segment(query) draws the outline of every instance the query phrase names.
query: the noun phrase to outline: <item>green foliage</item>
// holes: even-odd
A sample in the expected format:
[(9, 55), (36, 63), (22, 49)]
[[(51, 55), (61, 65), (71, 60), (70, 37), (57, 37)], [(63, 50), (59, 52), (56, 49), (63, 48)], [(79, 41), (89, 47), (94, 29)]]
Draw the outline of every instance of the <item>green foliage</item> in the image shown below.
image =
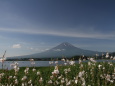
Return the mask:
[[(28, 71), (28, 73), (24, 72), (27, 68), (25, 67), (21, 67), (17, 73), (15, 73), (14, 69), (10, 70), (0, 70), (0, 86), (11, 86), (9, 85), (14, 86), (12, 85), (17, 86), (61, 86), (59, 85), (68, 86), (101, 86), (114, 86), (115, 82), (115, 63), (107, 62), (96, 62), (98, 63), (91, 62), (87, 62), (89, 63), (72, 64), (72, 65), (60, 66), (59, 67), (58, 63), (56, 67), (52, 66), (48, 67), (30, 67)], [(58, 70), (59, 71), (59, 75), (58, 73), (52, 73), (54, 70)], [(64, 78), (64, 83), (62, 83), (62, 81)], [(40, 81), (41, 77), (43, 79)], [(52, 81), (51, 83), (49, 82), (50, 80)], [(74, 82), (77, 80), (77, 83)], [(17, 82), (16, 84), (16, 80), (17, 78)], [(24, 78), (22, 77), (27, 76)], [(40, 73), (40, 74), (38, 73), (39, 71)], [(82, 84), (85, 83), (85, 85)], [(79, 74), (81, 73), (82, 75)], [(30, 80), (30, 84), (29, 82)], [(59, 78), (60, 77), (62, 78)]]

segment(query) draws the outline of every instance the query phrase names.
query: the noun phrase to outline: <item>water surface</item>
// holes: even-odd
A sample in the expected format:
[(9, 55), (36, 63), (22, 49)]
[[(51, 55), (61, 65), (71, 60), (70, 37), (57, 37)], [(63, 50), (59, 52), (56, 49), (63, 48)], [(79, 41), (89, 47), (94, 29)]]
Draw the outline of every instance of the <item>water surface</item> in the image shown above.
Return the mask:
[[(4, 69), (12, 69), (14, 67), (9, 66), (15, 62), (18, 62), (20, 68), (21, 67), (32, 67), (33, 66), (30, 61), (5, 61), (3, 65)], [(34, 66), (37, 67), (50, 66), (51, 66), (51, 64), (49, 64), (49, 61), (33, 61), (35, 62)], [(115, 62), (115, 60), (97, 60), (97, 62)], [(60, 65), (63, 65), (65, 63), (62, 61), (58, 61), (59, 66)], [(56, 65), (54, 60), (53, 63), (54, 64), (52, 64), (54, 67)], [(2, 69), (2, 63), (0, 63), (0, 69)], [(82, 62), (88, 62), (88, 60), (84, 61)], [(78, 63), (78, 61), (74, 61), (77, 63)]]

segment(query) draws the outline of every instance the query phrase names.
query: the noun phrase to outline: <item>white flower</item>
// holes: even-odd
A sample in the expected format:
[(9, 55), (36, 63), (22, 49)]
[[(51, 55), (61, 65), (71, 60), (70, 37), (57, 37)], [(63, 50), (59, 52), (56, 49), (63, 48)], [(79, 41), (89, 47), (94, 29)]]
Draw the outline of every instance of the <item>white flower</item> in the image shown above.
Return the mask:
[(103, 66), (99, 64), (98, 66), (99, 70), (101, 66)]
[(55, 64), (58, 64), (58, 61), (55, 61)]
[(9, 76), (9, 79), (13, 78), (11, 77), (13, 76)]
[(110, 75), (107, 74), (106, 79), (108, 81), (110, 81), (110, 77), (111, 79)]
[(18, 77), (15, 76), (12, 78), (16, 79)]
[(39, 72), (38, 70), (37, 75), (40, 75), (40, 71)]
[(59, 79), (63, 78), (62, 77), (62, 75), (57, 78)]
[(96, 57), (100, 56), (98, 55), (100, 54), (96, 54)]
[(61, 82), (63, 85), (64, 81), (65, 83), (64, 78), (62, 78)]
[(83, 82), (82, 86), (86, 86), (85, 82)]
[(52, 80), (49, 80), (48, 83), (51, 84), (53, 83)]
[(53, 64), (53, 61), (49, 61), (49, 64)]
[(37, 70), (34, 68), (31, 70), (34, 72)]
[(72, 81), (67, 82), (66, 86), (68, 86), (72, 83), (71, 82)]
[(34, 61), (34, 59), (29, 59), (30, 61)]
[(75, 84), (79, 83), (78, 82), (78, 80), (75, 80)]
[(66, 70), (69, 72), (72, 70), (69, 68)]
[(26, 80), (27, 78), (27, 76), (23, 76), (22, 80)]
[(30, 80), (29, 79), (28, 84), (31, 84), (32, 82), (32, 80)]
[(109, 57), (109, 53), (107, 52), (105, 57), (108, 58)]
[(63, 58), (64, 59), (60, 59), (65, 62), (65, 59)]
[(24, 70), (25, 74), (27, 74), (29, 70), (29, 68), (28, 67)]
[(84, 75), (85, 71), (81, 71), (80, 73), (79, 71), (78, 77), (80, 77), (80, 78)]
[(66, 66), (67, 64), (65, 61), (64, 65)]
[(91, 64), (91, 62), (88, 62), (89, 67)]
[(75, 63), (75, 61), (70, 61), (69, 63), (70, 65), (74, 65)]
[(95, 63), (96, 61), (95, 62), (94, 58), (90, 58), (90, 61)]
[(15, 84), (18, 84), (18, 80), (16, 78), (15, 80)]
[(56, 69), (52, 72), (53, 76), (55, 73), (56, 75), (59, 74), (59, 70), (57, 69), (56, 71)]
[(43, 80), (41, 76), (39, 80), (40, 83), (44, 81)]
[(25, 86), (23, 82), (22, 85), (23, 86)]
[(59, 82), (56, 80), (57, 81), (55, 81), (58, 86)]
[(54, 75), (50, 76), (50, 79), (53, 79), (54, 76), (52, 76)]
[(83, 63), (82, 62), (81, 58), (80, 60), (79, 58), (79, 64)]

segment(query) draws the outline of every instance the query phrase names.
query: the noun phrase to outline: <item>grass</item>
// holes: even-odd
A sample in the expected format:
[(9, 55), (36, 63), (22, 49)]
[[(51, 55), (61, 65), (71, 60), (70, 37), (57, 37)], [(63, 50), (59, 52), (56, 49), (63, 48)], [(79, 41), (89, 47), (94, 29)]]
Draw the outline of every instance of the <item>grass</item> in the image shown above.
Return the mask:
[(60, 65), (56, 64), (58, 66), (43, 67), (29, 67), (31, 68), (24, 67), (18, 67), (18, 64), (14, 64), (14, 69), (10, 70), (0, 70), (0, 86), (114, 86), (115, 84), (115, 63), (109, 62), (94, 62), (90, 61), (86, 63), (84, 63), (80, 62), (79, 64), (75, 64), (74, 61), (66, 61), (63, 63), (67, 63), (69, 65), (63, 66), (59, 66)]

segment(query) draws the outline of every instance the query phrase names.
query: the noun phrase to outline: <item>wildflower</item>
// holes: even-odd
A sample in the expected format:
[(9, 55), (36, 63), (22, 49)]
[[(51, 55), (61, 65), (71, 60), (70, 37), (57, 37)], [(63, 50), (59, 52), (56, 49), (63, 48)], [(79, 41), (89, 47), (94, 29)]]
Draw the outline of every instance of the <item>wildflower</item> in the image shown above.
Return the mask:
[(24, 70), (25, 74), (28, 74), (29, 68), (28, 67)]
[(99, 70), (101, 66), (103, 66), (99, 64), (98, 66)]
[(105, 70), (105, 67), (103, 67), (103, 70)]
[(44, 81), (43, 80), (41, 76), (39, 80), (40, 83)]
[(33, 84), (29, 85), (32, 86), (33, 86)]
[(6, 59), (5, 58), (1, 58), (0, 61), (1, 62), (3, 63)]
[(57, 78), (59, 79), (63, 78), (62, 77), (62, 75)]
[(78, 82), (77, 78), (75, 81), (75, 84), (79, 83)]
[(80, 68), (83, 68), (83, 64), (82, 65), (81, 63)]
[(69, 68), (66, 70), (69, 72), (72, 70)]
[(67, 69), (64, 69), (65, 74), (67, 74), (68, 73)]
[(75, 63), (75, 61), (70, 61), (69, 63), (70, 65), (74, 65)]
[(106, 79), (108, 81), (110, 81), (110, 77), (111, 79), (110, 75), (107, 74)]
[(82, 86), (86, 86), (85, 82), (83, 82)]
[(31, 62), (32, 65), (36, 64), (34, 63), (36, 62)]
[(65, 61), (64, 65), (66, 66), (67, 64)]
[(66, 86), (68, 86), (72, 83), (71, 82), (72, 81), (67, 82)]
[(32, 80), (30, 80), (29, 79), (28, 84), (31, 84), (32, 82)]
[(68, 78), (65, 78), (65, 82), (67, 83), (68, 82)]
[(9, 76), (9, 79), (13, 78), (11, 77), (13, 76)]
[(58, 86), (59, 84), (59, 82), (57, 80), (55, 81)]
[(55, 66), (55, 68), (53, 72), (51, 73), (54, 75), (60, 74), (59, 73), (58, 66)]
[(34, 59), (29, 59), (31, 63), (31, 65), (34, 65), (35, 63)]
[(34, 68), (31, 70), (34, 72), (37, 70)]
[(108, 58), (109, 57), (109, 53), (107, 52), (105, 57)]
[(110, 80), (111, 83), (115, 82), (113, 81), (115, 80)]
[(79, 64), (83, 63), (82, 62), (81, 58), (80, 60), (79, 58)]
[(39, 72), (38, 70), (37, 75), (40, 75), (40, 71)]
[(63, 58), (64, 59), (60, 59), (65, 62), (65, 59)]
[(58, 64), (58, 61), (55, 61), (55, 64)]
[(29, 59), (30, 61), (34, 61), (34, 59)]
[(52, 73), (53, 75), (57, 74), (55, 75), (59, 74), (59, 70), (57, 69), (55, 69)]
[(89, 67), (91, 64), (91, 62), (88, 62)]
[(13, 62), (15, 63), (10, 65), (11, 67), (12, 65), (15, 71), (15, 75), (17, 75), (18, 70), (19, 72), (19, 67), (17, 62)]
[(27, 78), (27, 76), (24, 76), (22, 79), (22, 81), (26, 80)]
[(63, 85), (64, 81), (65, 83), (64, 78), (62, 78), (61, 82)]
[(50, 66), (52, 63), (53, 65), (53, 61), (49, 61)]
[(95, 62), (94, 58), (91, 58), (89, 59), (90, 61), (95, 63), (96, 61)]
[(25, 86), (23, 82), (22, 85), (23, 86)]
[(15, 84), (18, 84), (18, 80), (16, 78), (15, 80)]
[(18, 77), (15, 76), (12, 78), (16, 79)]
[(111, 56), (110, 59), (113, 59), (113, 56)]
[(52, 76), (54, 75), (50, 76), (50, 79), (53, 79), (54, 76)]
[(80, 73), (79, 71), (78, 77), (82, 77), (84, 75), (85, 71), (81, 71)]
[(51, 84), (53, 83), (52, 80), (49, 80), (48, 83)]
[(100, 56), (98, 55), (100, 54), (96, 54), (96, 57)]

